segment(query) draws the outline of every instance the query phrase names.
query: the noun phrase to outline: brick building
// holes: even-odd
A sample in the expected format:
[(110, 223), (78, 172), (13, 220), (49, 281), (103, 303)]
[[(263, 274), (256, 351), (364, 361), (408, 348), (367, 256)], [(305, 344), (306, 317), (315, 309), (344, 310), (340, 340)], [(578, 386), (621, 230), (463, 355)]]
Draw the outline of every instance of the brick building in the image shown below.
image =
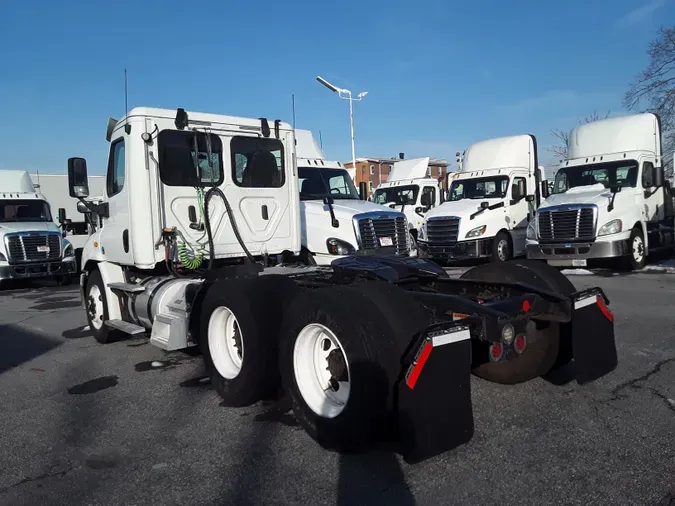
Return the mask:
[[(398, 158), (356, 158), (356, 169), (354, 181), (358, 189), (360, 182), (369, 183), (369, 193), (376, 188), (381, 182), (386, 182), (394, 163), (403, 159), (402, 153)], [(448, 163), (446, 160), (430, 158), (427, 176), (436, 179), (440, 177), (444, 177), (444, 187), (446, 186), (445, 177), (448, 171)], [(353, 167), (352, 161), (343, 163), (344, 167), (349, 168)]]

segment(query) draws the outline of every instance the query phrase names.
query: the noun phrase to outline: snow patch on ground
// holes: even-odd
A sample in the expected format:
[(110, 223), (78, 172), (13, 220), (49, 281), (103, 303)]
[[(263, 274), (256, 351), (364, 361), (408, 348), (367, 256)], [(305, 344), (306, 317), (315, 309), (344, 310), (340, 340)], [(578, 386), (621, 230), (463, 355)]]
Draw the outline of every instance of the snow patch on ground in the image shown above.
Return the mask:
[(675, 273), (675, 259), (668, 259), (652, 264), (646, 265), (642, 271), (649, 272), (654, 272)]
[(565, 275), (594, 275), (594, 273), (586, 269), (564, 269), (560, 272)]

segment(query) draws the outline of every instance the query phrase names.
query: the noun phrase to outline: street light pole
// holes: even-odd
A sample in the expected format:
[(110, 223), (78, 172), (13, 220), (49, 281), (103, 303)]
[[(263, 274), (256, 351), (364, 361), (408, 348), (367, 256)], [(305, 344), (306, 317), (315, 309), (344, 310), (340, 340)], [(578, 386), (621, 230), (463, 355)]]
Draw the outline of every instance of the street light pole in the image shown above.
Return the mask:
[(364, 91), (358, 94), (357, 98), (353, 98), (351, 90), (338, 88), (320, 76), (317, 76), (316, 80), (330, 90), (337, 93), (340, 98), (349, 101), (350, 121), (351, 144), (353, 171), (354, 169), (354, 178), (355, 180), (356, 172), (355, 141), (353, 111), (353, 101), (360, 101), (365, 97), (368, 92)]

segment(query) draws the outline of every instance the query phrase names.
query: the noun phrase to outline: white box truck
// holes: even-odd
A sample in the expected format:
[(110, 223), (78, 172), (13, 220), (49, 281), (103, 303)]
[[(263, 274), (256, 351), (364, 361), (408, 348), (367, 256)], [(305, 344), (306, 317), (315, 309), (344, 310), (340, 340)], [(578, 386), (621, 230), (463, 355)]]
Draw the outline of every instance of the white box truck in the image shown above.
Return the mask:
[(9, 280), (22, 280), (34, 278), (52, 278), (63, 284), (69, 283), (71, 274), (77, 271), (73, 246), (67, 239), (63, 238), (60, 229), (54, 222), (51, 208), (44, 196), (37, 192), (27, 171), (3, 170), (0, 173), (0, 283)]
[[(407, 462), (417, 462), (468, 442), (474, 434), (469, 373), (502, 383), (526, 382), (574, 359), (577, 382), (584, 384), (608, 373), (617, 366), (612, 316), (601, 288), (577, 292), (557, 270), (539, 262), (500, 265), (500, 272), (485, 272), (485, 264), (468, 271), (462, 280), (451, 279), (434, 263), (404, 256), (347, 256), (335, 260), (330, 267), (274, 264), (282, 256), (301, 252), (300, 194), (294, 129), (280, 121), (151, 108), (133, 108), (121, 121), (110, 120), (107, 138), (110, 143), (108, 180), (115, 183), (100, 203), (86, 203), (103, 221), (84, 247), (81, 281), (83, 307), (95, 339), (104, 344), (125, 335), (149, 333), (150, 343), (167, 351), (200, 346), (211, 384), (227, 406), (247, 405), (283, 390), (292, 399), (293, 413), (307, 433), (324, 447), (342, 451), (364, 450), (387, 434)], [(89, 195), (86, 160), (72, 157), (68, 162), (70, 195), (83, 201)]]
[(648, 253), (674, 247), (674, 219), (673, 200), (669, 182), (665, 180), (661, 147), (661, 128), (658, 116), (646, 113), (605, 119), (578, 126), (570, 132), (567, 159), (560, 166), (555, 177), (552, 194), (544, 200), (537, 212), (537, 218), (529, 224), (527, 236), (527, 256), (532, 259), (545, 260), (554, 265), (583, 267), (592, 259), (619, 259), (628, 270), (644, 268)]
[(307, 264), (328, 265), (335, 259), (348, 255), (408, 255), (411, 247), (406, 216), (401, 212), (367, 201), (363, 192), (358, 192), (350, 175), (340, 162), (328, 160), (310, 131), (296, 129), (296, 154), (299, 179), (302, 257)]
[(465, 151), (461, 170), (451, 183), (447, 201), (427, 213), (418, 237), (419, 255), (441, 262), (473, 258), (488, 258), (501, 262), (525, 255), (526, 229), (542, 197), (545, 185), (543, 168), (538, 165), (536, 138), (532, 135), (521, 135), (491, 139), (474, 143)]

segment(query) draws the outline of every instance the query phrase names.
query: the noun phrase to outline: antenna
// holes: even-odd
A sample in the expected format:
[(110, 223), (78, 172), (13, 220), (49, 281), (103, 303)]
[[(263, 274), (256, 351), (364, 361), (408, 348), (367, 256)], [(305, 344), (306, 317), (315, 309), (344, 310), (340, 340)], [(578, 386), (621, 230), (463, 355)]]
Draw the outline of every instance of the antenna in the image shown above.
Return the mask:
[(125, 112), (124, 117), (125, 115), (125, 131), (127, 135), (131, 132), (131, 127), (128, 123), (127, 112), (128, 114), (128, 85), (127, 74), (127, 70), (125, 67), (124, 72), (124, 84)]
[(296, 127), (295, 102), (294, 94), (292, 94), (292, 118), (293, 124), (292, 124), (294, 131)]
[(320, 144), (321, 150), (322, 148), (322, 135), (321, 130), (319, 130)]

